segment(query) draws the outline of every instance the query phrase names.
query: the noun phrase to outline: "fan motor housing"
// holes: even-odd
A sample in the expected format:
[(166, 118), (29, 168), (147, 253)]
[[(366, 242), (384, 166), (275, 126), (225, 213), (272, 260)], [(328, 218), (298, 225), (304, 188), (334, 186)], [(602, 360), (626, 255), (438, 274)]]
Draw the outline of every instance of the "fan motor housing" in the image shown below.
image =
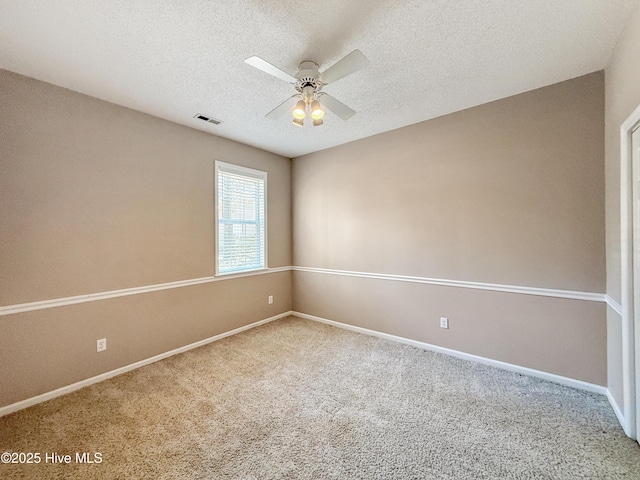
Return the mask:
[(295, 87), (298, 92), (303, 93), (304, 88), (311, 86), (314, 91), (320, 90), (323, 85), (320, 80), (319, 68), (318, 64), (312, 61), (304, 61), (299, 64), (299, 70), (295, 77), (298, 80)]

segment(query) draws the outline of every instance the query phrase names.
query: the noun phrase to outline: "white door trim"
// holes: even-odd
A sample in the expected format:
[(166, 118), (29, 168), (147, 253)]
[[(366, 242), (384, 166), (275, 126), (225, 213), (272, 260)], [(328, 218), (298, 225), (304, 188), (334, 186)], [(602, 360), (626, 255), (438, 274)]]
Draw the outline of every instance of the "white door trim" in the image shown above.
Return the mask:
[(621, 204), (620, 230), (621, 246), (621, 269), (622, 345), (623, 395), (624, 421), (622, 426), (626, 434), (633, 439), (637, 438), (636, 387), (640, 387), (640, 385), (636, 385), (636, 361), (635, 354), (633, 288), (633, 212), (632, 167), (633, 157), (631, 137), (633, 129), (640, 121), (640, 106), (638, 106), (622, 125), (620, 129), (621, 164), (621, 182), (620, 186)]

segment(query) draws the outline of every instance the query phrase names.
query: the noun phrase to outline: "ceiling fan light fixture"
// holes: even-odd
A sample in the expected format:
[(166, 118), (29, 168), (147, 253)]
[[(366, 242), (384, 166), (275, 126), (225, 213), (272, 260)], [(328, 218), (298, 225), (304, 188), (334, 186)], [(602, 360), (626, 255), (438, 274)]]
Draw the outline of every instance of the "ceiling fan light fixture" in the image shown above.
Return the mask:
[(296, 119), (301, 120), (305, 118), (306, 113), (305, 112), (306, 108), (306, 104), (303, 100), (299, 100), (296, 104), (296, 105), (292, 113), (295, 120)]
[[(298, 126), (303, 126), (307, 108), (315, 126), (321, 125), (325, 112), (325, 107), (339, 118), (345, 121), (355, 114), (356, 112), (325, 92), (319, 92), (325, 86), (354, 73), (367, 66), (369, 62), (362, 52), (356, 49), (320, 73), (318, 63), (311, 61), (303, 61), (298, 66), (298, 71), (294, 77), (259, 57), (253, 56), (246, 59), (246, 63), (270, 75), (293, 85), (297, 93), (290, 97), (268, 113), (266, 117), (272, 119), (278, 119), (286, 112), (291, 112), (294, 119), (293, 123)], [(319, 102), (318, 97), (322, 97), (323, 103)], [(295, 102), (295, 108), (290, 108)]]
[(314, 126), (315, 124), (315, 120), (320, 120), (322, 119), (324, 115), (324, 111), (319, 101), (314, 99), (311, 103), (311, 116), (314, 120)]
[(323, 124), (323, 120), (321, 118), (317, 119), (314, 118), (313, 121), (313, 126), (319, 126)]

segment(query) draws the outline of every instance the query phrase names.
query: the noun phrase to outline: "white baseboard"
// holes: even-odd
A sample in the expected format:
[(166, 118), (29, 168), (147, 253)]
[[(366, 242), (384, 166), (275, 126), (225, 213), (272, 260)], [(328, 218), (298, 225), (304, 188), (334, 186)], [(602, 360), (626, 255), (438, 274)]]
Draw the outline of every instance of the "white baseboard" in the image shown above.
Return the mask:
[(539, 378), (559, 384), (579, 389), (604, 395), (608, 395), (608, 390), (606, 387), (562, 376), (488, 358), (462, 352), (406, 338), (380, 332), (335, 321), (294, 311), (291, 313), (298, 317), (331, 325), (336, 327), (401, 343), (436, 352), (446, 354), (458, 358), (499, 368), (521, 374)]
[(289, 311), (284, 313), (258, 321), (248, 325), (204, 339), (200, 341), (157, 355), (111, 371), (77, 382), (73, 384), (20, 401), (0, 408), (0, 417), (66, 394), (122, 374), (158, 361), (205, 345), (227, 337), (276, 320), (293, 314), (293, 312)]
[(610, 391), (608, 389), (606, 395), (621, 425), (623, 426), (625, 425), (624, 416), (618, 404), (613, 396)]
[(617, 403), (607, 388), (586, 382), (478, 356), (401, 337), (380, 332), (294, 311), (289, 311), (253, 323), (149, 358), (42, 394), (0, 408), (0, 417), (66, 394), (175, 355), (197, 348), (224, 338), (291, 315), (306, 319), (331, 325), (340, 328), (368, 335), (374, 336), (449, 355), (463, 359), (504, 369), (510, 371), (543, 379), (556, 383), (600, 394), (606, 395), (620, 423), (624, 425), (624, 417)]

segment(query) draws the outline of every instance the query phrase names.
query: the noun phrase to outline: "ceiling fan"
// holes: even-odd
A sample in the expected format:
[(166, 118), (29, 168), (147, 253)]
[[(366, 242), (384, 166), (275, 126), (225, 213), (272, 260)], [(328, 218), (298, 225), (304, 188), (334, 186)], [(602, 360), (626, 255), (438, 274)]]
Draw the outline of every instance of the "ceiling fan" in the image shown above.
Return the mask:
[(286, 112), (292, 110), (293, 124), (302, 127), (308, 109), (315, 126), (323, 125), (324, 107), (325, 107), (344, 121), (353, 116), (356, 112), (327, 93), (322, 91), (323, 87), (347, 76), (367, 66), (369, 61), (360, 50), (356, 49), (330, 67), (320, 73), (318, 63), (311, 61), (304, 61), (299, 64), (298, 71), (294, 77), (257, 56), (253, 56), (246, 59), (246, 63), (275, 77), (294, 85), (297, 92), (266, 115), (267, 118), (278, 119)]

